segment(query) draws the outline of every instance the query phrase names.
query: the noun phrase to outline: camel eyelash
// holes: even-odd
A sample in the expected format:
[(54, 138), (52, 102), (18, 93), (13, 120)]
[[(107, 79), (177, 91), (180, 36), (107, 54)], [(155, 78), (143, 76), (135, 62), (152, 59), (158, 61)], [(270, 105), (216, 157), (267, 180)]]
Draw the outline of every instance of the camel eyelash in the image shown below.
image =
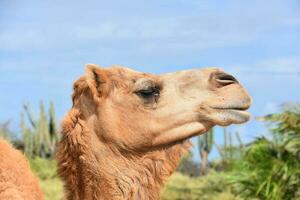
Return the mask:
[(158, 98), (160, 94), (160, 89), (156, 87), (149, 87), (151, 88), (142, 89), (136, 92), (137, 95), (145, 99), (154, 98)]

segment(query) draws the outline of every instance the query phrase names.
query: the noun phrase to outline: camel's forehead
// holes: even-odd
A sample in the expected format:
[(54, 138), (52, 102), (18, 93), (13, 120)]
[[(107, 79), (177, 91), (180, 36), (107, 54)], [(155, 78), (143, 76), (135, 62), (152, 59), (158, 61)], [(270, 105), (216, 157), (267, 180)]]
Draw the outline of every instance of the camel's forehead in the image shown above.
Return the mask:
[(217, 67), (206, 67), (190, 69), (177, 71), (172, 72), (158, 75), (150, 74), (152, 73), (141, 72), (131, 69), (131, 68), (119, 65), (114, 65), (107, 68), (111, 73), (111, 74), (118, 75), (123, 78), (133, 79), (146, 77), (147, 78), (153, 78), (155, 79), (159, 77), (168, 79), (190, 77), (195, 76), (200, 77), (205, 77), (210, 75), (212, 71), (223, 71), (221, 68)]
[(126, 76), (127, 77), (140, 77), (151, 76), (155, 76), (149, 73), (141, 72), (131, 69), (131, 68), (119, 65), (113, 65), (106, 69), (112, 74), (117, 75), (121, 75), (122, 77)]
[(202, 68), (197, 68), (184, 70), (172, 72), (160, 75), (165, 79), (172, 80), (172, 79), (176, 80), (180, 79), (181, 80), (185, 80), (185, 79), (189, 80), (189, 79), (194, 77), (195, 78), (206, 78), (210, 76), (212, 72), (219, 71), (224, 71), (220, 68), (214, 67), (206, 67)]

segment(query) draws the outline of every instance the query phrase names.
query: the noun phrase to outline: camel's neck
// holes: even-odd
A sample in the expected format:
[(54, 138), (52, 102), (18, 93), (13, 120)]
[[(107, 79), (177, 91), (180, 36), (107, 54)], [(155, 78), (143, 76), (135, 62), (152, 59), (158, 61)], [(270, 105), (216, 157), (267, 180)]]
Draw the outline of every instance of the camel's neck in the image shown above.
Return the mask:
[[(100, 166), (95, 166), (94, 170), (98, 173), (100, 182), (95, 181), (94, 184), (103, 186), (105, 187), (99, 190), (101, 196), (103, 193), (109, 197), (104, 199), (119, 199), (142, 200), (158, 199), (159, 194), (161, 187), (165, 181), (172, 173), (175, 169), (184, 150), (184, 144), (178, 144), (167, 149), (154, 151), (150, 153), (146, 153), (138, 156), (131, 156), (130, 153), (123, 155), (116, 153), (106, 157), (102, 157), (100, 154), (96, 154), (97, 160)], [(110, 191), (107, 195), (104, 193)]]
[(91, 199), (95, 200), (100, 199), (112, 199), (123, 200), (127, 199), (140, 200), (151, 200), (158, 199), (160, 188), (166, 179), (175, 169), (179, 161), (181, 156), (189, 146), (189, 142), (181, 143), (165, 148), (141, 154), (138, 156), (130, 154), (123, 154), (118, 151), (111, 149), (108, 144), (104, 144), (98, 140), (94, 134), (89, 134), (85, 128), (83, 122), (69, 118), (77, 125), (67, 127), (63, 127), (64, 131), (63, 137), (59, 145), (58, 151), (59, 173), (65, 183), (66, 197), (68, 200)]

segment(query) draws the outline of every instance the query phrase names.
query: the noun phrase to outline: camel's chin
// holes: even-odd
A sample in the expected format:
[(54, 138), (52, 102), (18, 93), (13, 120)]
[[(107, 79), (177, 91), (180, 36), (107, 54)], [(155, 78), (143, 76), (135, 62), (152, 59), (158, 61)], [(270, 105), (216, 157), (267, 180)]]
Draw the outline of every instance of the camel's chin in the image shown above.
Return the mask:
[(244, 110), (230, 109), (223, 109), (225, 110), (220, 110), (214, 117), (218, 125), (225, 126), (227, 126), (231, 124), (241, 124), (247, 122), (250, 118), (250, 113)]

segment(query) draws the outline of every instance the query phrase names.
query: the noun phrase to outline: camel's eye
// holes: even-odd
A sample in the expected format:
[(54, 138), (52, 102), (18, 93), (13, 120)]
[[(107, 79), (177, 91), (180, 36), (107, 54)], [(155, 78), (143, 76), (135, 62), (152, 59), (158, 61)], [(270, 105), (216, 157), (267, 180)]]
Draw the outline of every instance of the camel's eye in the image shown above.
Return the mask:
[(138, 95), (144, 99), (149, 100), (155, 98), (153, 99), (157, 99), (158, 98), (160, 94), (160, 90), (159, 89), (155, 87), (150, 87), (152, 88), (143, 89), (136, 92)]

